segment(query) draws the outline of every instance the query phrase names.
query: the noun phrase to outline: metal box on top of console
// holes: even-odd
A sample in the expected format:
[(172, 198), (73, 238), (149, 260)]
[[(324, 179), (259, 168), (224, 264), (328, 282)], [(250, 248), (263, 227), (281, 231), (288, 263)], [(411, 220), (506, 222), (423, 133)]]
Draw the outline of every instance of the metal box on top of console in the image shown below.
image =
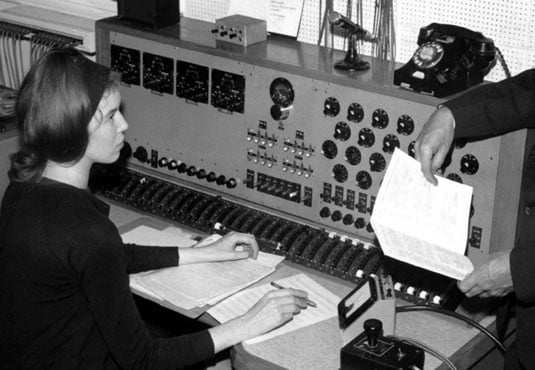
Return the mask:
[(267, 30), (266, 21), (246, 16), (236, 14), (216, 20), (216, 27), (214, 31), (217, 41), (222, 41), (246, 47), (246, 46), (261, 42), (266, 41), (267, 37)]

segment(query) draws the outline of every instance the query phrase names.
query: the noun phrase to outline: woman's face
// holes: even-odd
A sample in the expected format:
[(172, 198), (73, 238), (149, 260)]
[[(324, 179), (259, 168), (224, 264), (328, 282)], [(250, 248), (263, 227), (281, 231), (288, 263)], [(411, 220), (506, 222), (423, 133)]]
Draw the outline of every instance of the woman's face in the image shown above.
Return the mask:
[(128, 127), (128, 125), (120, 111), (121, 97), (119, 91), (115, 90), (104, 95), (99, 104), (97, 111), (88, 126), (89, 136), (89, 142), (84, 156), (93, 163), (114, 163), (119, 157), (120, 151), (124, 144), (124, 133)]

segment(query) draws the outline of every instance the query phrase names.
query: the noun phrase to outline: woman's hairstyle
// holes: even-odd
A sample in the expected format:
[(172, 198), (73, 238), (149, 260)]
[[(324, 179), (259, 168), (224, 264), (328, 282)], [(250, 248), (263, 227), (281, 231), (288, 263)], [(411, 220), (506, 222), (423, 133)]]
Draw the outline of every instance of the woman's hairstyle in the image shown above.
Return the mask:
[(106, 90), (116, 88), (116, 75), (112, 75), (110, 69), (87, 59), (77, 50), (70, 48), (50, 50), (34, 64), (26, 76), (19, 90), (16, 106), (16, 112), (20, 133), (21, 150), (11, 156), (11, 169), (9, 174), (12, 181), (25, 181), (34, 182), (39, 180), (48, 160), (60, 163), (74, 163), (82, 157), (87, 147), (89, 138), (88, 125), (98, 108), (99, 103)]

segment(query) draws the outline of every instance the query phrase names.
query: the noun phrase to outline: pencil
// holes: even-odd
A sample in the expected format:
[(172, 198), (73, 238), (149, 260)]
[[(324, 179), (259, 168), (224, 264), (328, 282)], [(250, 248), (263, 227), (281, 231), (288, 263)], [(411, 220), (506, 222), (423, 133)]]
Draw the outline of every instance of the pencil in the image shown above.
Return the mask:
[[(307, 306), (308, 305), (312, 307), (317, 307), (317, 304), (313, 301), (307, 298), (306, 299)], [(278, 289), (286, 289), (286, 288), (277, 283), (273, 281), (270, 284), (274, 287)]]

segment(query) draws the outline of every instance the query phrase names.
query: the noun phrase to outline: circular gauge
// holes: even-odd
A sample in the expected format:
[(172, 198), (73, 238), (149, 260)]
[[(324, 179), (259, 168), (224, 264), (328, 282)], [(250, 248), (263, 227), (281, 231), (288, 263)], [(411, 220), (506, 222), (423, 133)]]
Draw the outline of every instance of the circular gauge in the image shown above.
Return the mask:
[(351, 134), (351, 132), (350, 128), (348, 124), (344, 122), (338, 122), (335, 127), (335, 131), (333, 137), (338, 140), (342, 141), (346, 141), (350, 138)]
[(330, 97), (325, 100), (324, 105), (324, 109), (323, 111), (324, 115), (333, 117), (337, 115), (340, 111), (340, 104), (337, 99), (333, 97)]
[(270, 95), (273, 102), (278, 105), (285, 108), (291, 106), (294, 100), (295, 94), (293, 88), (291, 84), (287, 79), (283, 78), (277, 78), (273, 80), (270, 86)]
[(345, 154), (345, 158), (348, 163), (352, 165), (357, 165), (360, 163), (361, 159), (361, 154), (358, 148), (354, 146), (351, 146), (346, 149)]
[(338, 151), (336, 144), (331, 140), (326, 140), (322, 145), (322, 153), (326, 158), (330, 159), (334, 159), (337, 155)]
[(376, 128), (383, 129), (387, 127), (389, 122), (389, 117), (386, 111), (380, 108), (374, 111), (372, 115), (372, 126)]
[(332, 172), (332, 176), (337, 182), (342, 183), (348, 180), (348, 171), (346, 167), (344, 165), (340, 164), (336, 164), (333, 168)]

